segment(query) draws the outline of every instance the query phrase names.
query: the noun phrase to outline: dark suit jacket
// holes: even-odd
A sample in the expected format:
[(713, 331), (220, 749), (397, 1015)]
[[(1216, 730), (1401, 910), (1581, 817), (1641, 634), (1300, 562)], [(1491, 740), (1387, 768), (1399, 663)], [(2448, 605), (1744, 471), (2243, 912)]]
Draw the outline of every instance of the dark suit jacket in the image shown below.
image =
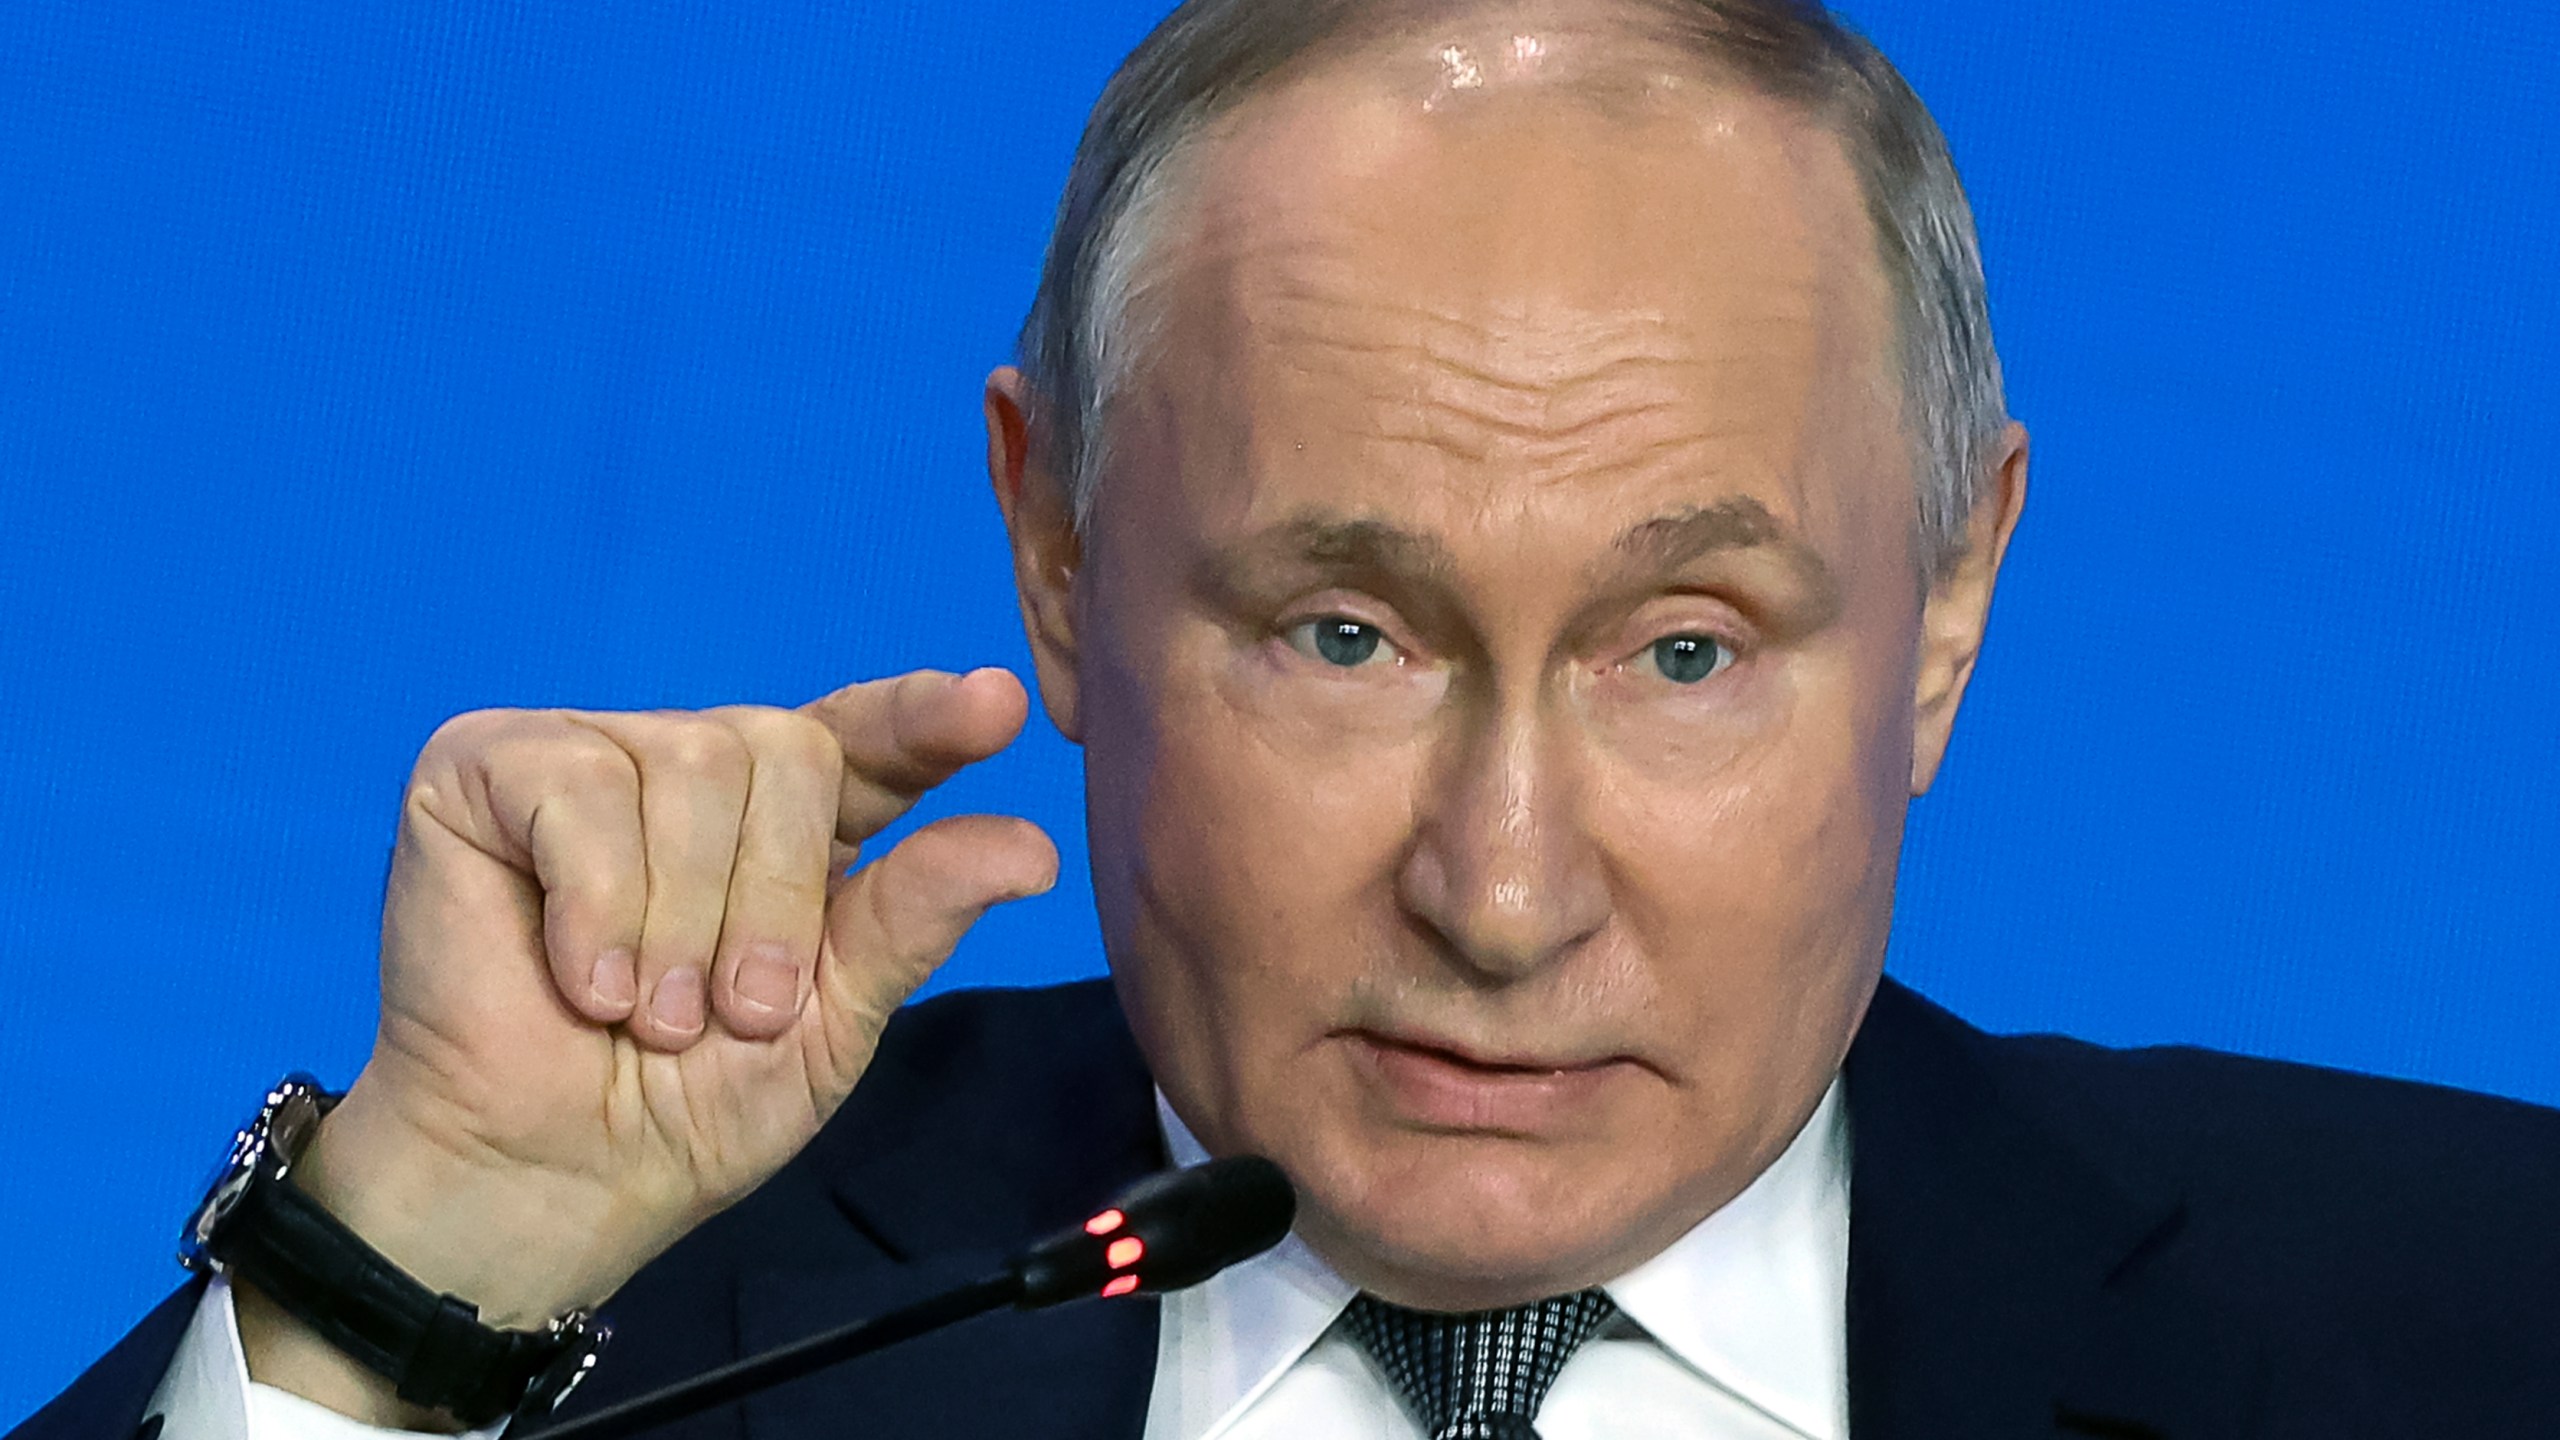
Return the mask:
[[(2055, 1037), (1992, 1038), (1888, 981), (1855, 1045), (1846, 1071), (1854, 1148), (1848, 1338), (1854, 1440), (1992, 1440), (1996, 1437), (2419, 1437), (2424, 1440), (2560, 1437), (2560, 1113), (2459, 1092), (2179, 1048), (2117, 1052)], [(571, 1413), (983, 1274), (1023, 1240), (1076, 1220), (1125, 1183), (1164, 1164), (1147, 1075), (1106, 985), (1089, 983), (1044, 990), (949, 995), (901, 1014), (856, 1095), (801, 1157), (640, 1274), (609, 1309), (618, 1334), (596, 1381), (572, 1399)], [(902, 1436), (1139, 1437), (1155, 1359), (1155, 1304), (1135, 1299), (998, 1314), (667, 1430), (671, 1440), (859, 1440)], [(25, 1440), (129, 1440), (198, 1294), (184, 1288), (17, 1435)]]

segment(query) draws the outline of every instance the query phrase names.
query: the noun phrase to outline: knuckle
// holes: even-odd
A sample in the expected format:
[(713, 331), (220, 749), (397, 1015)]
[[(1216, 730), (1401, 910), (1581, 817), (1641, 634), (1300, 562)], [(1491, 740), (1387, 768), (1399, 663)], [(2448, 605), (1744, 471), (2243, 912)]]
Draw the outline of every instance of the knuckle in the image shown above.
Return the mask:
[(842, 760), (841, 746), (822, 722), (800, 712), (762, 707), (741, 707), (720, 713), (752, 752), (760, 780), (770, 772), (830, 779)]
[(634, 777), (629, 756), (610, 741), (591, 732), (572, 732), (541, 746), (540, 768), (555, 785), (585, 790), (628, 786)]
[(461, 713), (448, 718), (433, 730), (419, 752), (416, 768), (419, 772), (468, 765), (483, 753), (494, 738), (503, 733), (521, 716), (522, 712), (502, 709), (481, 709)]
[(435, 830), (457, 830), (469, 813), (457, 779), (449, 769), (421, 766), (409, 781), (402, 798), (397, 845), (404, 856), (417, 836)]
[(690, 715), (665, 717), (656, 724), (651, 742), (652, 757), (684, 772), (709, 778), (744, 778), (748, 768), (748, 752), (744, 741), (731, 727), (716, 720)]
[(500, 709), (482, 709), (454, 715), (437, 726), (416, 756), (403, 793), (404, 825), (428, 816), (454, 824), (487, 807), (495, 775), (494, 754), (505, 747), (508, 737), (520, 724), (524, 712)]
[(629, 789), (636, 779), (629, 756), (606, 736), (583, 726), (547, 717), (526, 717), (525, 722), (510, 726), (487, 741), (482, 752), (485, 766), (499, 785), (540, 795), (610, 792)]
[(767, 712), (756, 721), (763, 743), (785, 762), (811, 772), (832, 773), (842, 767), (842, 747), (833, 732), (815, 718), (798, 712), (778, 710)]
[(764, 922), (789, 921), (797, 928), (804, 919), (811, 927), (821, 923), (829, 892), (823, 865), (824, 852), (817, 853), (807, 865), (761, 868), (752, 873), (741, 872), (734, 887), (736, 907), (752, 912)]
[(620, 857), (613, 848), (592, 843), (562, 845), (558, 853), (545, 859), (546, 893), (550, 900), (571, 906), (583, 913), (638, 914), (645, 896), (645, 876)]
[(812, 717), (791, 716), (792, 742), (803, 763), (832, 791), (840, 782), (847, 763), (842, 742), (834, 732)]
[(473, 736), (502, 721), (507, 711), (481, 709), (459, 713), (447, 718), (432, 731), (424, 748), (430, 751), (448, 750), (469, 745)]

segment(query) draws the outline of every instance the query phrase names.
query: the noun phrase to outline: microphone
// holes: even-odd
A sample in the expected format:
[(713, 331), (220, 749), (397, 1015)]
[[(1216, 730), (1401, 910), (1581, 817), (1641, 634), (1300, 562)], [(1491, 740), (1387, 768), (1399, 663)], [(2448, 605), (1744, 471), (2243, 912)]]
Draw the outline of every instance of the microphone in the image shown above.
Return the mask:
[(1104, 1298), (1186, 1289), (1279, 1243), (1294, 1221), (1295, 1195), (1280, 1167), (1258, 1156), (1240, 1156), (1149, 1177), (1081, 1225), (1061, 1232), (1017, 1255), (1006, 1267), (1022, 1288), (1013, 1304), (1035, 1310), (1094, 1293)]
[(716, 1369), (558, 1425), (539, 1427), (543, 1440), (613, 1440), (735, 1400), (1008, 1305), (1031, 1311), (1086, 1297), (1112, 1299), (1188, 1288), (1279, 1243), (1294, 1222), (1295, 1194), (1280, 1167), (1258, 1156), (1236, 1156), (1147, 1178), (1081, 1224), (1042, 1240), (1016, 1255), (997, 1273), (882, 1316), (846, 1325)]

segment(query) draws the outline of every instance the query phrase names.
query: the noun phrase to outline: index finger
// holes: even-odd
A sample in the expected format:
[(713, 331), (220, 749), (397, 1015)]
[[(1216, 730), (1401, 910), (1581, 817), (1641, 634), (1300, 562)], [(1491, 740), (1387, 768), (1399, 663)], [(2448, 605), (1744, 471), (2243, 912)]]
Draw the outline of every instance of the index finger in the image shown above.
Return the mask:
[(998, 753), (1019, 734), (1028, 715), (1028, 696), (1021, 682), (1008, 671), (990, 666), (961, 675), (929, 670), (848, 686), (801, 708), (834, 734), (847, 759), (839, 798), (837, 841), (857, 846), (908, 810), (921, 796), (963, 768)]

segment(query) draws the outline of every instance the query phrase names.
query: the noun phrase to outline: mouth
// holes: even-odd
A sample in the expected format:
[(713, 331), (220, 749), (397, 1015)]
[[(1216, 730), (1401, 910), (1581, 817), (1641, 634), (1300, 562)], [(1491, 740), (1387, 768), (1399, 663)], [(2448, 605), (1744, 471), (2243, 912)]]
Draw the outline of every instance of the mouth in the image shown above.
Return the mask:
[(1551, 1139), (1592, 1122), (1618, 1086), (1640, 1073), (1642, 1066), (1631, 1056), (1482, 1051), (1437, 1038), (1356, 1029), (1342, 1032), (1357, 1068), (1394, 1116), (1418, 1128), (1439, 1132)]

